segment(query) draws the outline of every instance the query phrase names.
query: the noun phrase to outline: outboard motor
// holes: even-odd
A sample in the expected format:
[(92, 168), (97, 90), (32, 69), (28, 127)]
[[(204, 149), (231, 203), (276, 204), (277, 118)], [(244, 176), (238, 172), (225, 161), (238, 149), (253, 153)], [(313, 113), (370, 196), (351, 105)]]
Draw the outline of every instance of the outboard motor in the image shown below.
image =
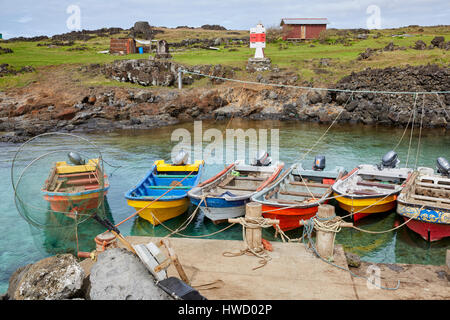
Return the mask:
[(325, 168), (325, 163), (326, 161), (325, 156), (321, 155), (317, 155), (314, 160), (313, 169), (315, 171), (323, 171)]
[(269, 156), (269, 155), (265, 150), (261, 150), (256, 156), (254, 160), (253, 161), (252, 165), (257, 166), (268, 166), (271, 164), (272, 160)]
[(85, 160), (83, 159), (82, 158), (78, 153), (74, 152), (69, 152), (68, 155), (68, 157), (71, 163), (75, 165), (83, 165), (85, 164)]
[(188, 162), (189, 154), (190, 153), (188, 153), (182, 149), (179, 152), (176, 156), (173, 161), (173, 165), (184, 165)]
[(378, 167), (380, 170), (384, 168), (395, 168), (400, 162), (400, 161), (396, 152), (392, 150), (391, 150), (383, 156), (382, 161), (382, 162)]
[(449, 176), (450, 178), (450, 163), (443, 157), (438, 157), (436, 162), (437, 166), (437, 172), (443, 175), (444, 176)]

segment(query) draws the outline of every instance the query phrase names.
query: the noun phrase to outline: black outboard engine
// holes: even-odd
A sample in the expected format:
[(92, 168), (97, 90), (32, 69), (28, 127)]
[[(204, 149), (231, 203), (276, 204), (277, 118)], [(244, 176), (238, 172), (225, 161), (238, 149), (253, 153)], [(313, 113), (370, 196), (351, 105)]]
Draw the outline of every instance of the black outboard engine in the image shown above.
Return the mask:
[(71, 163), (75, 165), (83, 165), (85, 164), (85, 160), (83, 159), (82, 158), (78, 153), (74, 152), (69, 152), (68, 155), (68, 157)]
[(436, 162), (437, 166), (437, 172), (443, 175), (443, 176), (447, 176), (450, 177), (450, 163), (443, 157), (438, 157)]
[(272, 160), (269, 156), (269, 155), (265, 150), (261, 150), (256, 156), (252, 164), (254, 166), (268, 166), (271, 164)]
[(321, 155), (317, 155), (314, 160), (313, 169), (315, 171), (323, 171), (325, 168), (325, 163), (326, 161), (325, 156)]
[(382, 161), (382, 162), (378, 167), (380, 170), (384, 168), (395, 168), (400, 162), (400, 161), (396, 152), (392, 150), (391, 150), (383, 156)]

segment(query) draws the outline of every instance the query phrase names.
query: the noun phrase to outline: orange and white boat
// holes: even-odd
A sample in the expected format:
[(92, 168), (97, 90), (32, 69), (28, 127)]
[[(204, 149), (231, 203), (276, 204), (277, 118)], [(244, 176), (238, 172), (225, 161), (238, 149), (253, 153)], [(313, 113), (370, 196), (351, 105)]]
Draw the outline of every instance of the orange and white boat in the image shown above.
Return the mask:
[(76, 212), (81, 213), (98, 207), (109, 189), (109, 185), (107, 175), (103, 173), (99, 165), (99, 159), (91, 159), (85, 164), (71, 165), (64, 161), (56, 162), (51, 171), (49, 176), (42, 189), (44, 195), (44, 199), (50, 203), (50, 207), (52, 211), (64, 213), (71, 216)]
[[(279, 226), (283, 231), (295, 229), (300, 227), (300, 220), (307, 220), (316, 215), (319, 205), (327, 203), (332, 193), (331, 186), (338, 179), (346, 173), (344, 167), (336, 167), (330, 170), (324, 170), (325, 166), (325, 158), (320, 156), (315, 158), (315, 163), (312, 169), (304, 169), (301, 163), (295, 164), (272, 185), (254, 195), (251, 200), (262, 204), (262, 213), (265, 218), (276, 219), (280, 221)], [(322, 160), (324, 165), (316, 168), (316, 163)]]

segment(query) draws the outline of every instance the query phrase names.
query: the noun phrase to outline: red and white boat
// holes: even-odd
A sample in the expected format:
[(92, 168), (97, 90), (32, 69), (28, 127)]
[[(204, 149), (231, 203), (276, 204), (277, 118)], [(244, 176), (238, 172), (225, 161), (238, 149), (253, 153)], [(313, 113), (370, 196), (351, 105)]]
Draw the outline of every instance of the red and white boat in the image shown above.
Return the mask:
[(405, 221), (410, 221), (406, 224), (411, 230), (417, 233), (424, 239), (428, 241), (436, 241), (450, 236), (450, 166), (444, 158), (438, 158), (438, 169), (439, 167), (439, 159), (442, 159), (440, 163), (447, 163), (447, 171), (440, 169), (441, 175), (435, 174), (432, 168), (419, 167), (408, 182), (398, 197), (397, 213), (402, 216)]

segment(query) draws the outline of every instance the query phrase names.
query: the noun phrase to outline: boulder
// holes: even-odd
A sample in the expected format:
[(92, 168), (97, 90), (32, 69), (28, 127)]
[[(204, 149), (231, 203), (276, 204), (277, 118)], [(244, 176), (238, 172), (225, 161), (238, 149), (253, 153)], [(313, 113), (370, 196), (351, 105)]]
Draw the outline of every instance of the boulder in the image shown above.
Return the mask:
[(391, 42), (383, 48), (383, 51), (394, 51), (395, 49), (394, 43), (392, 42)]
[(91, 284), (89, 294), (90, 300), (170, 300), (173, 299), (155, 284), (155, 279), (138, 258), (130, 252), (124, 249), (118, 248), (113, 248), (100, 253), (97, 261), (91, 269), (90, 280)]
[(360, 53), (358, 57), (357, 56), (357, 60), (364, 60), (369, 58), (373, 56), (377, 51), (377, 49), (367, 48), (364, 52)]
[(442, 48), (442, 47), (445, 43), (445, 37), (443, 36), (437, 36), (431, 40), (431, 45), (434, 47)]
[(9, 299), (18, 300), (55, 300), (68, 299), (76, 297), (80, 294), (85, 274), (82, 268), (79, 264), (74, 256), (70, 254), (63, 254), (43, 259), (31, 265), (20, 268), (11, 276), (9, 284), (8, 293)]
[(426, 43), (424, 41), (420, 40), (418, 40), (417, 42), (416, 40), (414, 47), (413, 45), (413, 49), (420, 50), (425, 50), (427, 47)]
[(348, 266), (351, 267), (357, 268), (360, 267), (361, 263), (360, 257), (357, 255), (352, 253), (346, 252), (345, 253), (345, 254)]
[(316, 91), (312, 91), (307, 94), (308, 101), (309, 99), (310, 104), (316, 104), (322, 101), (322, 96)]
[(132, 29), (132, 36), (141, 38), (148, 39), (148, 40), (152, 38), (152, 29), (147, 21), (139, 21), (135, 23), (133, 28)]

